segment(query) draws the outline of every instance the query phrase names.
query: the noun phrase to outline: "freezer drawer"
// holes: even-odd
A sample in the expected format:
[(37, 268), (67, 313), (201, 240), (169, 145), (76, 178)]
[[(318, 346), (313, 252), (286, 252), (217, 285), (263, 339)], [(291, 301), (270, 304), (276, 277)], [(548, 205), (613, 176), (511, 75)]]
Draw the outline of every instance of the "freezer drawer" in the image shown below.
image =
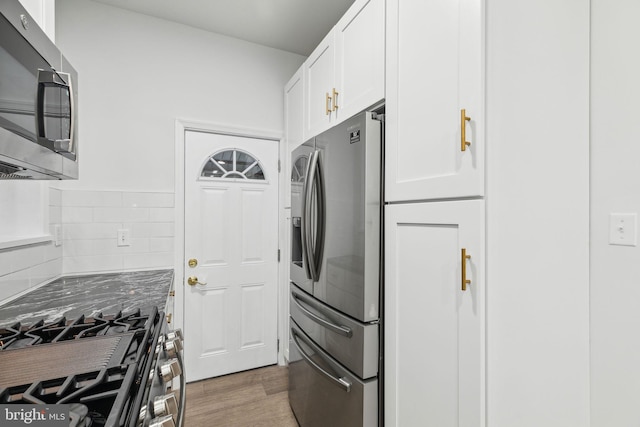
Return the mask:
[(357, 378), (317, 346), (299, 327), (294, 320), (291, 320), (291, 341), (289, 369), (289, 401), (300, 427), (358, 427), (378, 427), (378, 382), (376, 378), (364, 381)]
[(338, 312), (291, 284), (290, 291), (290, 315), (309, 337), (324, 350), (346, 367), (361, 378), (365, 379), (377, 376), (378, 371), (379, 333), (379, 327), (378, 323), (366, 324), (354, 320)]

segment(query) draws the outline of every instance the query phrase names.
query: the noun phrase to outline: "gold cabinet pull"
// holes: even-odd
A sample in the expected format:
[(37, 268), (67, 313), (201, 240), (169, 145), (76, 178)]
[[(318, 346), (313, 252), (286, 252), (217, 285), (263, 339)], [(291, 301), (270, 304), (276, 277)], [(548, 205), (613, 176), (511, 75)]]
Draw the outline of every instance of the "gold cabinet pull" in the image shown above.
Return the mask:
[(466, 147), (471, 145), (471, 143), (467, 141), (466, 140), (466, 122), (471, 120), (471, 118), (466, 116), (466, 111), (465, 109), (461, 109), (461, 119), (460, 117), (461, 122), (460, 127), (461, 125), (461, 151), (466, 151)]
[(326, 95), (325, 104), (325, 114), (328, 115), (331, 113), (330, 103), (332, 98), (327, 91)]
[(462, 270), (461, 277), (462, 277), (461, 284), (461, 289), (462, 291), (466, 291), (467, 285), (471, 283), (471, 280), (466, 279), (466, 266), (467, 262), (466, 261), (471, 258), (471, 256), (466, 254), (466, 249), (462, 247), (461, 252), (461, 272)]
[(168, 325), (169, 323), (170, 325), (172, 318), (172, 313), (170, 313), (166, 315)]
[(337, 104), (337, 96), (339, 95), (339, 91), (338, 93), (334, 87), (332, 93), (333, 105), (333, 109), (331, 110), (335, 111), (339, 108)]

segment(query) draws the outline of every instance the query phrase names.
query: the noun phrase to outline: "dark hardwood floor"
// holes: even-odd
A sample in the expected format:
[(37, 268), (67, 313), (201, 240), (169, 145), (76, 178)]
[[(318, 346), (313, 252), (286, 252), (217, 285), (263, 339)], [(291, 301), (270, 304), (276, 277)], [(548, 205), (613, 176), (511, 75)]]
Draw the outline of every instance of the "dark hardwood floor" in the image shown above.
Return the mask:
[(197, 382), (187, 384), (186, 391), (186, 402), (185, 427), (294, 427), (298, 426), (289, 406), (287, 388), (288, 384), (286, 367), (275, 365)]

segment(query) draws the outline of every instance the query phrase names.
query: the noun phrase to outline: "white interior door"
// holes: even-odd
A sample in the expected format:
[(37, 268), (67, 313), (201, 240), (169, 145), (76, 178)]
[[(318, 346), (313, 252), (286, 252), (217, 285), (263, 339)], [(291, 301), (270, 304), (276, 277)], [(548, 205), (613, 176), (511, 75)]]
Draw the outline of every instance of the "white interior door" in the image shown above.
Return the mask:
[(277, 359), (277, 270), (278, 230), (278, 141), (209, 133), (187, 131), (185, 137), (185, 295), (184, 304), (185, 354), (188, 382), (276, 363)]

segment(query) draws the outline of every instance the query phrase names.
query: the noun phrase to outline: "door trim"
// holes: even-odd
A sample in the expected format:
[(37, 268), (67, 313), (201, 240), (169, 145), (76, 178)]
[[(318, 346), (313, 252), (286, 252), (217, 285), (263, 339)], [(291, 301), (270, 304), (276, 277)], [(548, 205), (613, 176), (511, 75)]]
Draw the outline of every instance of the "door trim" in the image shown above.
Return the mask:
[[(175, 221), (174, 286), (175, 290), (174, 313), (174, 328), (184, 328), (185, 251), (184, 244), (185, 234), (184, 230), (185, 222), (184, 210), (185, 206), (184, 176), (185, 168), (185, 135), (186, 131), (202, 132), (278, 141), (279, 161), (286, 158), (286, 146), (282, 130), (278, 131), (245, 127), (235, 127), (220, 123), (195, 121), (177, 118), (175, 123)], [(282, 283), (286, 276), (284, 268), (288, 268), (288, 263), (281, 259), (278, 266), (277, 289), (277, 307), (278, 313), (277, 338), (280, 343), (285, 342), (288, 338), (288, 325), (285, 308), (288, 304), (288, 283)], [(278, 202), (278, 243), (280, 250), (284, 252), (287, 243), (284, 238), (286, 225), (285, 204), (285, 179), (282, 179), (282, 171), (279, 171), (277, 178)], [(285, 365), (284, 346), (278, 346), (277, 360), (279, 365)]]

